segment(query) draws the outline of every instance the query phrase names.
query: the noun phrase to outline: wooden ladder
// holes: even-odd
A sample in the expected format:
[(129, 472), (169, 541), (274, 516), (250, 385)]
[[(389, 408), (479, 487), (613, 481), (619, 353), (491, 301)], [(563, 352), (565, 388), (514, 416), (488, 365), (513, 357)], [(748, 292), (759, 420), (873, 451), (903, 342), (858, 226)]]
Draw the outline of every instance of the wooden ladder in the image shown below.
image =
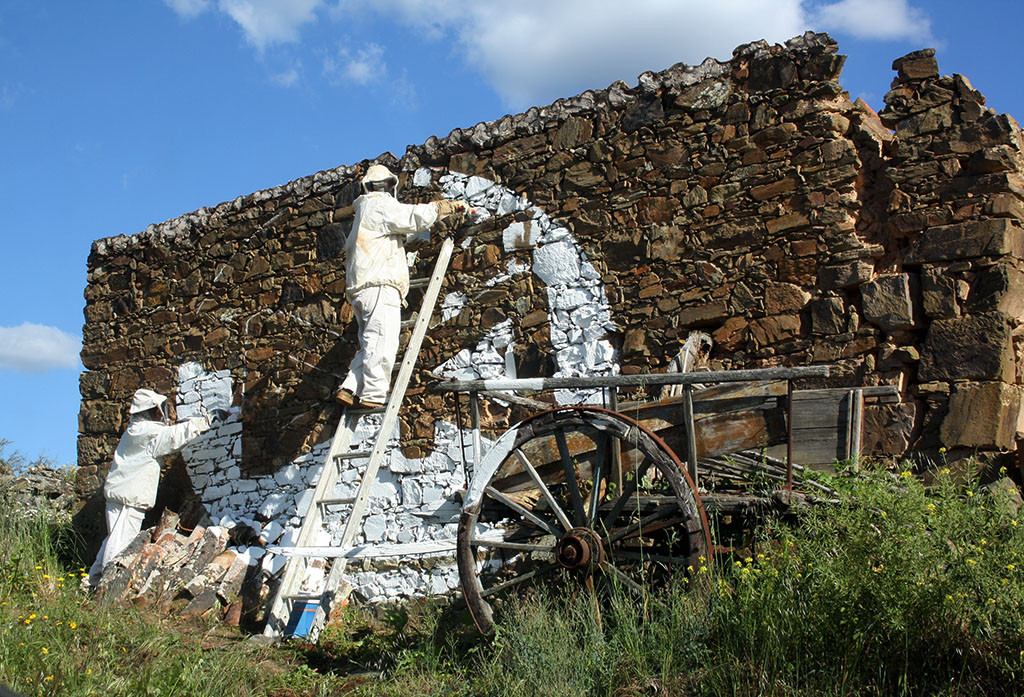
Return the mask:
[[(289, 549), (282, 579), (268, 613), (264, 636), (279, 638), (285, 636), (289, 620), (296, 611), (304, 611), (308, 603), (317, 602), (317, 607), (306, 636), (309, 641), (315, 642), (335, 603), (344, 599), (351, 591), (351, 586), (343, 578), (347, 560), (344, 552), (351, 550), (362, 525), (372, 489), (396, 424), (398, 415), (452, 255), (454, 242), (446, 238), (441, 247), (432, 274), (427, 282), (421, 308), (412, 321), (412, 332), (386, 405), (380, 410), (346, 409), (343, 413), (326, 456), (313, 499), (301, 525), (295, 548)], [(345, 524), (340, 544), (326, 556), (323, 547), (314, 546), (317, 536), (323, 528), (323, 518), (326, 507), (331, 505), (352, 505), (351, 510)], [(350, 451), (351, 439), (361, 415), (383, 412), (383, 419), (372, 448), (368, 450)], [(300, 591), (302, 581), (311, 560), (326, 557), (333, 558), (321, 594), (307, 594)], [(340, 498), (334, 496), (334, 489), (345, 466), (354, 460), (366, 460), (366, 466), (354, 497)], [(411, 287), (422, 286), (423, 278), (412, 282)]]

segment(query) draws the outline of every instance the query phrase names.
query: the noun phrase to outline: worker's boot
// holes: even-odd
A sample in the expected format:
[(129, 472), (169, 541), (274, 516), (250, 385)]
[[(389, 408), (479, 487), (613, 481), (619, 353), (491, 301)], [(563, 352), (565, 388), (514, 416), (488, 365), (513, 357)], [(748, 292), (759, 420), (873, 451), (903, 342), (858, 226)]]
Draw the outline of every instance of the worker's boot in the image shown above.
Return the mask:
[(336, 401), (342, 405), (348, 407), (352, 406), (355, 402), (355, 395), (350, 391), (344, 388), (340, 388), (337, 392), (335, 396)]

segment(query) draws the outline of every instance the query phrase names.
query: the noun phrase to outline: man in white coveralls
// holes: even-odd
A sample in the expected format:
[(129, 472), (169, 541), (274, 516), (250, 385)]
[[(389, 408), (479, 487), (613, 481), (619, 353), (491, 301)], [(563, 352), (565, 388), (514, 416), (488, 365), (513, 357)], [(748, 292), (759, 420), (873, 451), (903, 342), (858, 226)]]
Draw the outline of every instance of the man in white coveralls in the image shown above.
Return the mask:
[(209, 416), (196, 417), (174, 425), (167, 424), (166, 397), (148, 389), (140, 389), (135, 392), (129, 411), (130, 417), (129, 424), (114, 453), (112, 465), (105, 481), (106, 517), (108, 533), (83, 585), (88, 587), (95, 586), (99, 581), (104, 567), (123, 550), (139, 534), (145, 514), (155, 503), (161, 468), (160, 458), (175, 453), (195, 437), (210, 428)]
[(409, 275), (405, 247), (406, 237), (430, 228), (436, 221), (469, 207), (465, 202), (444, 200), (422, 204), (403, 204), (396, 199), (398, 179), (385, 165), (373, 164), (361, 181), (364, 193), (356, 199), (354, 221), (346, 242), (346, 296), (353, 307), (358, 326), (359, 349), (351, 361), (349, 372), (336, 396), (341, 405), (350, 406), (356, 403), (362, 408), (378, 408), (383, 406), (389, 390), (391, 375), (399, 344), (401, 308), (409, 287)]

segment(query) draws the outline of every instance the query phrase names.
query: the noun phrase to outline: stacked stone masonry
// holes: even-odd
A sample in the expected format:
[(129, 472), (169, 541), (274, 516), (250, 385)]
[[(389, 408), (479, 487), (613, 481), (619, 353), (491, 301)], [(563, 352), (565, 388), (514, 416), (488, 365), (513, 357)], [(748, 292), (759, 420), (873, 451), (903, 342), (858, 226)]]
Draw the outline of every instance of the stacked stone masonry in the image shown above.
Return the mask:
[[(435, 327), (428, 333), (366, 526), (365, 542), (450, 538), (466, 476), (454, 401), (424, 389), (437, 376), (530, 376), (662, 372), (693, 330), (713, 336), (713, 369), (833, 364), (829, 386), (897, 385), (901, 403), (869, 405), (865, 417), (865, 451), (883, 456), (930, 449), (1005, 452), (1015, 450), (1020, 426), (1024, 303), (1024, 189), (1021, 129), (1011, 117), (994, 113), (963, 76), (941, 76), (932, 49), (895, 60), (896, 76), (880, 113), (849, 97), (838, 82), (844, 58), (827, 35), (809, 33), (781, 45), (754, 43), (737, 48), (732, 59), (642, 74), (635, 88), (620, 83), (412, 145), (400, 160), (388, 153), (374, 159), (401, 173), (400, 197), (407, 202), (466, 199), (475, 209), (466, 221), (440, 226), (415, 250), (416, 275), (427, 275), (440, 238), (456, 233), (458, 243)], [(230, 416), (167, 467), (161, 504), (201, 498), (214, 520), (249, 521), (282, 544), (296, 531), (339, 412), (330, 400), (355, 349), (355, 324), (344, 294), (344, 243), (366, 161), (314, 175), (94, 244), (89, 258), (81, 386), (78, 490), (94, 502), (80, 517), (98, 521), (100, 490), (133, 390), (144, 385), (174, 395), (179, 414), (230, 406)], [(417, 565), (364, 566), (356, 588), (369, 599), (444, 590), (457, 583), (450, 560), (422, 561)], [(520, 416), (507, 407), (493, 402), (483, 416), (492, 435)], [(593, 395), (565, 393), (558, 401), (585, 401)], [(355, 487), (358, 471), (343, 475), (342, 487)], [(359, 438), (376, 438), (369, 417)]]

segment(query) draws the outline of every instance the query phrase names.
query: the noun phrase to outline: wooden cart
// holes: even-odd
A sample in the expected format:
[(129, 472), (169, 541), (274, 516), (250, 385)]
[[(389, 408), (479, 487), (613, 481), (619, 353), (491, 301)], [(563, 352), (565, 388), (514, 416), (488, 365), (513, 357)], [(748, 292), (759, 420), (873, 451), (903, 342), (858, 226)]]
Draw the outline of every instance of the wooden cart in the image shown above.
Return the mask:
[[(494, 606), (530, 584), (557, 577), (589, 587), (603, 581), (643, 594), (651, 581), (708, 565), (713, 549), (707, 509), (738, 509), (758, 503), (742, 492), (719, 493), (699, 484), (728, 476), (730, 469), (760, 469), (759, 474), (775, 483), (774, 498), (786, 500), (794, 487), (795, 410), (814, 401), (797, 397), (793, 380), (828, 377), (828, 365), (793, 368), (597, 377), (453, 381), (432, 386), (434, 392), (468, 393), (473, 429), (473, 464), (459, 524), (456, 551), (463, 593), (477, 626), (486, 633), (492, 631)], [(478, 406), (481, 396), (522, 402), (521, 391), (543, 392), (558, 390), (594, 390), (605, 406), (570, 406), (544, 410), (511, 427), (484, 451)], [(838, 405), (841, 418), (830, 429), (832, 446), (855, 458), (858, 451), (862, 391), (850, 390), (848, 400), (819, 392), (817, 409)], [(617, 392), (624, 388), (647, 388), (665, 385), (683, 386), (679, 396), (641, 404), (618, 403)], [(775, 445), (785, 448), (785, 459), (760, 458), (739, 463), (728, 454)]]

